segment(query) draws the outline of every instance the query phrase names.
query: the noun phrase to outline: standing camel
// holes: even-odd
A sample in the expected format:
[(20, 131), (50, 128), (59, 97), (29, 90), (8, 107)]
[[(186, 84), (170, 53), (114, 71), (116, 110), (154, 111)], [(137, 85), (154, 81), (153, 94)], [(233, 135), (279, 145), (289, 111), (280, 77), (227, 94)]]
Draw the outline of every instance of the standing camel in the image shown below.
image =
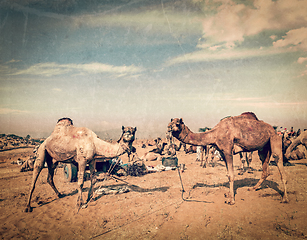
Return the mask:
[(286, 180), (283, 166), (282, 139), (276, 133), (272, 126), (262, 121), (258, 120), (254, 113), (247, 112), (235, 117), (230, 117), (223, 119), (211, 130), (201, 133), (194, 133), (184, 124), (182, 119), (174, 118), (168, 125), (168, 131), (170, 131), (175, 138), (185, 143), (198, 146), (214, 145), (220, 152), (222, 157), (225, 162), (228, 173), (230, 188), (226, 203), (233, 205), (235, 203), (234, 192), (234, 186), (233, 154), (241, 152), (248, 152), (258, 150), (259, 157), (262, 162), (263, 173), (257, 184), (249, 190), (256, 190), (269, 175), (269, 161), (271, 156), (274, 158), (279, 170), (284, 187), (284, 194), (281, 202), (288, 202), (286, 187)]
[(95, 174), (95, 158), (99, 158), (110, 159), (125, 153), (130, 153), (132, 148), (132, 139), (134, 139), (136, 128), (123, 128), (123, 133), (119, 141), (114, 144), (109, 143), (98, 138), (94, 132), (86, 128), (74, 127), (71, 119), (67, 118), (63, 118), (58, 120), (53, 132), (40, 146), (37, 152), (37, 157), (34, 165), (32, 185), (29, 196), (25, 212), (31, 212), (32, 210), (30, 203), (37, 179), (46, 161), (47, 162), (48, 170), (48, 174), (47, 181), (57, 195), (59, 197), (63, 197), (56, 188), (53, 181), (54, 171), (59, 162), (70, 163), (74, 162), (78, 164), (78, 195), (77, 205), (79, 209), (83, 205), (82, 196), (82, 190), (84, 182), (84, 177), (86, 166), (89, 163), (91, 185), (88, 194), (88, 201), (92, 193), (92, 188), (96, 181)]

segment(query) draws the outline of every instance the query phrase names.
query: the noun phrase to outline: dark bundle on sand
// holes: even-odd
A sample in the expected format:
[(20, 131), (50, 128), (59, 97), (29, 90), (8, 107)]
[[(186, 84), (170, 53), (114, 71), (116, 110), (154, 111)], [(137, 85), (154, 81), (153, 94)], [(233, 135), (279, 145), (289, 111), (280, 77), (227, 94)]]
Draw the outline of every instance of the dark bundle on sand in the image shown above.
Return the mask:
[(147, 169), (144, 163), (139, 161), (140, 162), (133, 162), (132, 164), (128, 164), (126, 168), (126, 171), (127, 175), (134, 176), (141, 176), (146, 174), (147, 173)]

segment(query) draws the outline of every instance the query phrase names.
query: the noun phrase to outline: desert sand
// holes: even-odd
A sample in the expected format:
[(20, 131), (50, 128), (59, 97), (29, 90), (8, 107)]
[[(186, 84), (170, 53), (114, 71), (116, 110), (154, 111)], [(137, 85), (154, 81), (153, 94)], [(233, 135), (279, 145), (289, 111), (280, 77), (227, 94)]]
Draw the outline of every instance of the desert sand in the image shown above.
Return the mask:
[[(239, 156), (234, 156), (235, 180), (235, 205), (225, 204), (224, 194), (228, 192), (229, 186), (224, 163), (218, 160), (214, 167), (200, 168), (200, 162), (195, 162), (196, 154), (187, 154), (182, 150), (177, 153), (179, 163), (185, 163), (185, 170), (181, 173), (182, 185), (177, 170), (173, 170), (149, 173), (139, 177), (127, 176), (118, 177), (122, 180), (111, 179), (97, 182), (94, 191), (103, 187), (111, 189), (126, 188), (128, 192), (99, 195), (84, 208), (77, 212), (76, 204), (78, 187), (76, 182), (69, 183), (64, 180), (63, 168), (58, 168), (54, 178), (55, 184), (61, 193), (66, 195), (62, 198), (58, 198), (47, 183), (47, 168), (44, 168), (38, 180), (32, 202), (33, 212), (28, 213), (24, 212), (32, 179), (32, 172), (20, 172), (20, 166), (13, 164), (19, 158), (25, 160), (32, 154), (33, 148), (24, 148), (0, 152), (0, 183), (2, 188), (0, 197), (1, 211), (1, 223), (0, 233), (2, 239), (300, 239), (307, 238), (307, 188), (306, 184), (307, 172), (307, 159), (291, 161), (293, 166), (285, 166), (288, 182), (289, 204), (280, 203), (283, 192), (280, 176), (276, 166), (270, 166), (271, 176), (264, 182), (259, 190), (250, 192), (246, 190), (258, 182), (261, 174), (261, 163), (256, 152), (253, 153), (253, 159), (252, 163), (253, 173), (245, 172), (242, 176), (238, 174)], [(145, 152), (140, 142), (134, 144), (139, 155)], [(87, 179), (83, 195), (86, 196), (90, 183)], [(149, 166), (156, 166), (162, 162), (144, 162)], [(121, 160), (126, 161), (125, 155)], [(185, 192), (181, 192), (183, 185)]]

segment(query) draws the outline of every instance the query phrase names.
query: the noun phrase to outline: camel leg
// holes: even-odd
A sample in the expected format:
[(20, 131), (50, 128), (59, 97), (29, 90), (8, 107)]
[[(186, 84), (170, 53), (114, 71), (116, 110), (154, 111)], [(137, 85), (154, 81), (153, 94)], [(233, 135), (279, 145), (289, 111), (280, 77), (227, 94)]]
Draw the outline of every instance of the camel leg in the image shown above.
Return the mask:
[(287, 189), (286, 185), (287, 181), (286, 176), (284, 169), (283, 163), (282, 144), (277, 135), (275, 139), (271, 139), (271, 143), (272, 155), (274, 159), (277, 164), (278, 169), (281, 176), (281, 180), (283, 184), (284, 188), (284, 194), (282, 198), (282, 202), (284, 203), (288, 203), (289, 202), (287, 194)]
[[(84, 183), (84, 178), (86, 166), (86, 162), (85, 158), (80, 161), (78, 161), (78, 168), (79, 166), (78, 173), (78, 187), (79, 185), (78, 193), (77, 206), (80, 209), (83, 204), (82, 195), (82, 191)], [(78, 158), (80, 158), (79, 156)]]
[(207, 151), (207, 146), (205, 146), (204, 145), (203, 150), (201, 157), (201, 162), (200, 166), (202, 167), (206, 167), (206, 162), (204, 162), (204, 155), (206, 159)]
[(208, 161), (210, 153), (211, 155), (211, 164), (212, 162), (212, 157), (213, 159), (212, 151), (212, 147), (209, 145), (207, 146), (206, 147), (205, 162), (206, 165), (204, 167), (208, 166), (209, 165), (209, 161)]
[(253, 187), (248, 189), (250, 191), (252, 191), (258, 189), (263, 182), (270, 174), (269, 169), (269, 163), (271, 152), (267, 145), (262, 150), (258, 150), (258, 154), (260, 159), (262, 162), (262, 167), (263, 171), (260, 179), (257, 184)]
[(214, 156), (215, 158), (214, 152), (215, 154), (215, 148), (212, 148), (211, 151), (211, 163), (213, 167), (215, 165)]
[(34, 192), (36, 182), (38, 178), (40, 173), (42, 170), (45, 163), (45, 143), (46, 142), (42, 143), (37, 152), (37, 157), (34, 164), (33, 172), (32, 185), (29, 195), (27, 205), (25, 211), (26, 212), (32, 212), (32, 209), (30, 204), (33, 192)]
[(92, 197), (92, 193), (93, 187), (95, 184), (97, 179), (96, 178), (95, 171), (95, 167), (96, 163), (95, 160), (93, 160), (89, 163), (90, 175), (90, 179), (91, 183), (90, 188), (88, 192), (88, 195), (87, 202), (90, 201), (91, 197)]
[(46, 156), (45, 158), (47, 163), (48, 169), (48, 174), (47, 181), (54, 191), (58, 197), (62, 197), (63, 195), (59, 193), (59, 192), (55, 186), (54, 183), (53, 179), (54, 175), (54, 172), (58, 164), (58, 162), (57, 162), (53, 164), (51, 156), (47, 153), (46, 152)]
[(246, 160), (246, 153), (244, 152), (239, 152), (240, 160), (240, 165), (239, 170), (241, 171), (237, 174), (239, 175), (243, 175), (244, 171), (244, 164)]
[(289, 202), (287, 194), (287, 190), (286, 183), (287, 183), (286, 176), (284, 169), (283, 163), (283, 159), (274, 154), (273, 155), (273, 156), (275, 160), (276, 163), (277, 161), (277, 166), (280, 174), (281, 176), (281, 180), (283, 184), (284, 188), (284, 194), (282, 198), (282, 202), (284, 203), (288, 203)]
[(229, 190), (229, 194), (225, 194), (225, 198), (226, 197), (229, 199), (224, 202), (230, 204), (228, 205), (233, 205), (235, 204), (234, 193), (234, 178), (233, 161), (233, 155), (231, 154), (222, 154), (224, 155), (223, 157), (225, 160), (226, 166), (228, 173), (229, 185), (230, 189)]
[(206, 157), (207, 147), (208, 146), (202, 146), (199, 153), (199, 158), (201, 159), (199, 159), (201, 162), (200, 166), (202, 167), (206, 167), (206, 160), (204, 163), (204, 154)]
[(248, 173), (253, 173), (252, 170), (251, 166), (252, 158), (252, 153), (254, 152), (250, 152), (248, 153), (247, 154), (246, 159), (247, 163)]

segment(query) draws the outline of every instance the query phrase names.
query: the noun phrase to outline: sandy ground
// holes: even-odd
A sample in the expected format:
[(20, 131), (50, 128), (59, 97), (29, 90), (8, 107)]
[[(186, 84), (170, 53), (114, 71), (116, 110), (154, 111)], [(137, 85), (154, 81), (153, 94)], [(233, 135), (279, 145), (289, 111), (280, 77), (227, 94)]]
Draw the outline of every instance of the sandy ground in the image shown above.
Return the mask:
[[(20, 166), (10, 163), (20, 158), (26, 160), (31, 153), (33, 149), (18, 149), (0, 153), (0, 182), (1, 186), (0, 203), (1, 208), (0, 235), (2, 239), (298, 239), (307, 238), (307, 194), (306, 189), (307, 167), (307, 160), (293, 161), (294, 166), (284, 167), (288, 177), (288, 191), (290, 203), (286, 204), (280, 203), (283, 189), (277, 167), (270, 165), (270, 169), (273, 174), (263, 184), (260, 190), (252, 192), (247, 191), (248, 187), (253, 185), (259, 180), (261, 165), (256, 152), (253, 156), (253, 173), (246, 173), (242, 176), (238, 175), (239, 158), (235, 155), (234, 162), (236, 178), (235, 182), (236, 204), (232, 206), (225, 204), (224, 193), (228, 192), (229, 186), (224, 164), (219, 161), (215, 167), (201, 168), (196, 160), (196, 154), (185, 154), (182, 150), (178, 154), (179, 163), (186, 163), (186, 169), (181, 175), (185, 191), (182, 198), (182, 188), (177, 170), (173, 170), (147, 174), (140, 177), (120, 177), (126, 182), (111, 180), (96, 183), (95, 190), (102, 186), (115, 187), (127, 187), (131, 190), (125, 193), (117, 194), (100, 195), (84, 209), (76, 212), (77, 188), (77, 183), (68, 183), (64, 182), (63, 168), (58, 169), (55, 176), (55, 184), (61, 193), (67, 194), (64, 198), (57, 198), (51, 187), (47, 184), (47, 168), (43, 170), (38, 180), (32, 202), (33, 212), (29, 213), (24, 212), (33, 172), (19, 172)], [(85, 181), (84, 198), (89, 186), (89, 181)], [(138, 145), (134, 145), (140, 154), (145, 151)], [(147, 165), (156, 165), (160, 162), (146, 162)]]

